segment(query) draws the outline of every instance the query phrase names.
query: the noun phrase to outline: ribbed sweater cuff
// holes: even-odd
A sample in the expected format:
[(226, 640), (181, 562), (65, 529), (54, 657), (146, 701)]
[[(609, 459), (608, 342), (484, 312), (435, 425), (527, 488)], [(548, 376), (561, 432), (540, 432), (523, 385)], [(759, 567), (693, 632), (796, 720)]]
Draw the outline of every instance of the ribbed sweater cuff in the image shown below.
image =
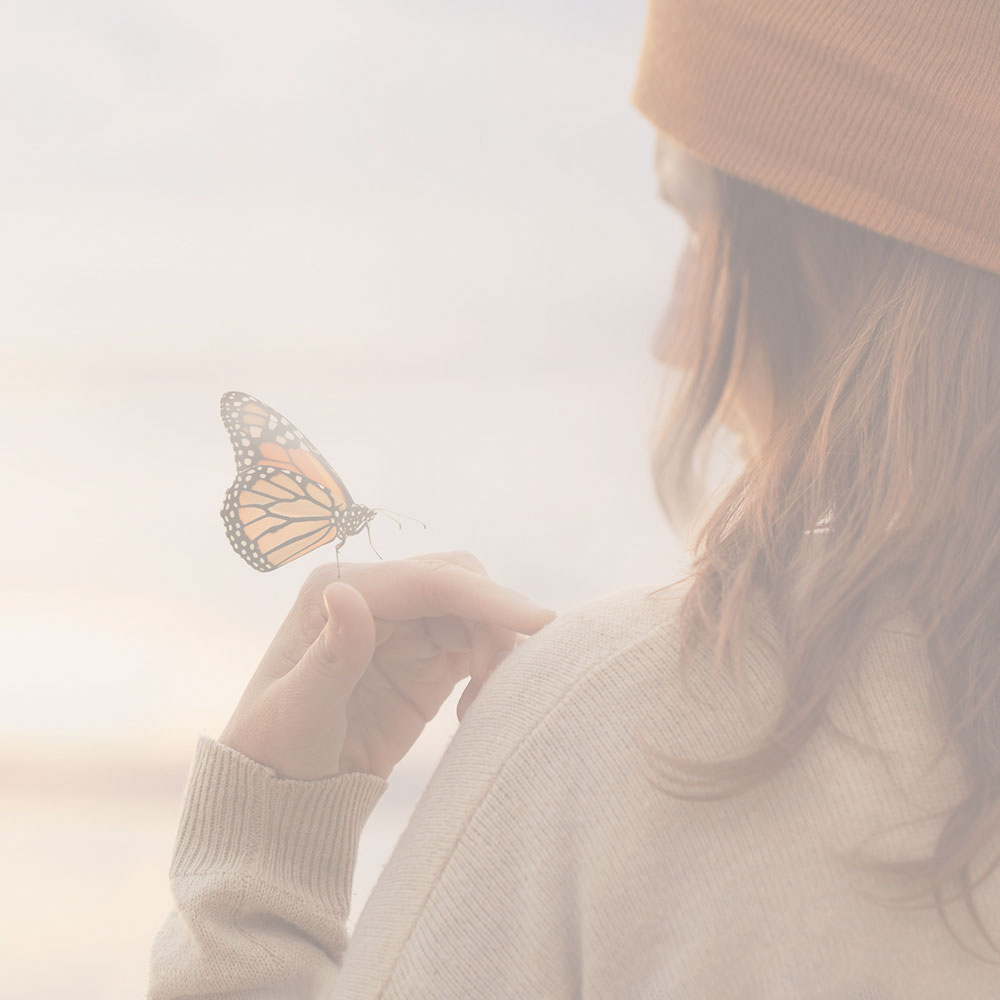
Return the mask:
[(175, 847), (171, 875), (176, 877), (217, 872), (248, 874), (280, 889), (345, 915), (349, 912), (352, 882), (362, 828), (389, 783), (374, 774), (348, 773), (317, 780), (289, 779), (204, 735), (198, 741)]

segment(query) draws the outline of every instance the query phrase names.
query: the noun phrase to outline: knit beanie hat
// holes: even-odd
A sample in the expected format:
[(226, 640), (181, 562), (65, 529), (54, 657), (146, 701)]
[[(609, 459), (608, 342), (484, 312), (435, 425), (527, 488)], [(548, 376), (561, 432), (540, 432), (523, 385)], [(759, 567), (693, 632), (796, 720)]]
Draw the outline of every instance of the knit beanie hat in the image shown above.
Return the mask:
[(831, 215), (994, 273), (1000, 273), (1000, 1), (982, 0), (651, 0), (633, 101), (642, 113), (691, 153), (715, 167)]

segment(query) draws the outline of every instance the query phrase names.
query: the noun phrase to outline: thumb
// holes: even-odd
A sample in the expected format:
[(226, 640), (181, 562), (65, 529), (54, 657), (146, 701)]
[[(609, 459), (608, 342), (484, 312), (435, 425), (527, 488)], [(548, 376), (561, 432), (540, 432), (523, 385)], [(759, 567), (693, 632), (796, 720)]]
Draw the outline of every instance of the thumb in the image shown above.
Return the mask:
[(334, 688), (340, 693), (347, 694), (354, 688), (371, 661), (375, 646), (375, 626), (372, 616), (362, 595), (346, 583), (336, 581), (325, 588), (323, 598), (327, 613), (327, 623), (288, 676), (292, 683), (308, 684), (319, 694), (316, 685), (326, 692)]

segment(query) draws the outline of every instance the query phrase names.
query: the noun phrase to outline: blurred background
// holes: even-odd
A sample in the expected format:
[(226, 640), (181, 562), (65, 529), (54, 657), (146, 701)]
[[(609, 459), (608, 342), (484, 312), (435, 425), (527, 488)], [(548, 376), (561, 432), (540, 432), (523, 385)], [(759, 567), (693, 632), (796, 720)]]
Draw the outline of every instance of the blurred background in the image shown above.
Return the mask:
[[(680, 549), (654, 499), (647, 458), (661, 373), (647, 351), (681, 248), (683, 222), (657, 199), (652, 169), (653, 129), (628, 102), (645, 13), (643, 0), (468, 3), (338, 0), (176, 2), (170, 0), (5, 5), (0, 12), (2, 397), (3, 525), (0, 863), (6, 900), (0, 920), (4, 994), (21, 998), (142, 996), (150, 942), (171, 906), (166, 876), (187, 771), (198, 733), (217, 736), (309, 569), (334, 556), (327, 547), (273, 574), (256, 574), (230, 550), (218, 511), (236, 467), (217, 411), (220, 394), (234, 388), (260, 397), (294, 421), (329, 458), (360, 503), (396, 509), (426, 522), (376, 520), (372, 538), (385, 558), (458, 548), (476, 552), (496, 579), (560, 611), (633, 584), (669, 582), (682, 572)], [(364, 834), (352, 924), (456, 724), (457, 691), (404, 762)], [(345, 561), (374, 559), (362, 534), (341, 551)]]

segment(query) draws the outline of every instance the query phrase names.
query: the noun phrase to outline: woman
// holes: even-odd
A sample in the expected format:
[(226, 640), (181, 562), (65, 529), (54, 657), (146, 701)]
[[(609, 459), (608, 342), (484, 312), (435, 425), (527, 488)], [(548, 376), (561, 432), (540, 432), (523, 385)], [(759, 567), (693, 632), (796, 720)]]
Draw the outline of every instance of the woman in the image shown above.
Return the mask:
[[(1000, 60), (1000, 8), (972, 0), (945, 5), (851, 0), (652, 0), (635, 101), (661, 132), (658, 160), (662, 191), (687, 218), (692, 236), (656, 352), (683, 375), (656, 451), (657, 480), (672, 523), (695, 534), (691, 575), (658, 591), (636, 590), (552, 621), (553, 615), (489, 581), (469, 555), (421, 559), (313, 572), (220, 739), (199, 744), (171, 874), (178, 906), (155, 942), (150, 997), (373, 997), (990, 998), (1000, 995), (1000, 613)], [(467, 677), (459, 727), (347, 944), (345, 929), (357, 839), (393, 768), (457, 682)], [(708, 506), (695, 467), (724, 421), (741, 433), (746, 468), (719, 501)]]

